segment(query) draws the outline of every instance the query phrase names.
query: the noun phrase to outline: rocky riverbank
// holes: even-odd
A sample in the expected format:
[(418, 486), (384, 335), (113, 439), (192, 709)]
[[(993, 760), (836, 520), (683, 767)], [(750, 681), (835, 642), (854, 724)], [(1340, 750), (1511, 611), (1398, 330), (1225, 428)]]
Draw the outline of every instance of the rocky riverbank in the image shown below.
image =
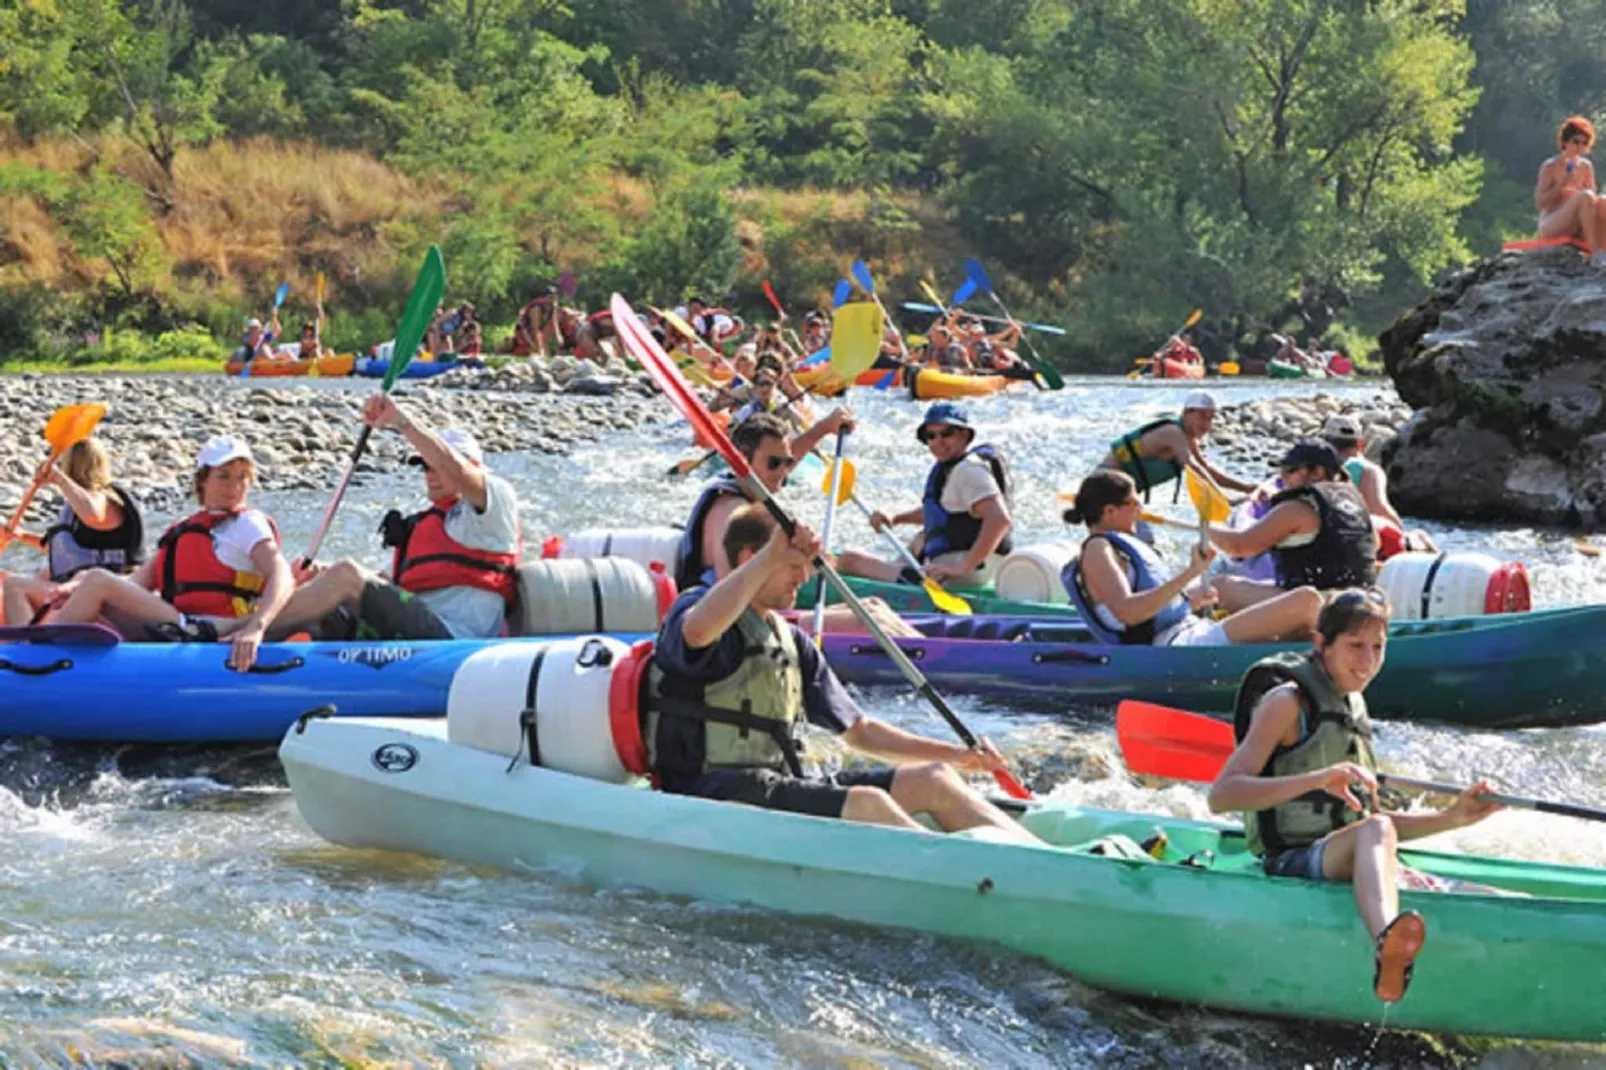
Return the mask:
[(1412, 410), (1391, 391), (1363, 397), (1318, 393), (1313, 395), (1262, 398), (1239, 405), (1225, 406), (1218, 411), (1208, 445), (1212, 455), (1225, 458), (1243, 471), (1255, 473), (1269, 470), (1289, 447), (1302, 438), (1317, 436), (1322, 425), (1333, 414), (1356, 417), (1363, 429), (1366, 455), (1375, 461), (1412, 415)]
[[(109, 408), (97, 434), (112, 453), (114, 476), (154, 509), (172, 512), (188, 497), (196, 450), (211, 435), (229, 432), (250, 441), (258, 462), (260, 486), (275, 490), (322, 490), (333, 485), (346, 464), (360, 423), (360, 405), (378, 383), (364, 380), (251, 380), (216, 375), (187, 377), (0, 376), (0, 520), (10, 516), (47, 449), (39, 436), (46, 420), (60, 405), (103, 401)], [(395, 394), (411, 413), (436, 428), (458, 425), (472, 429), (488, 454), (516, 452), (564, 453), (574, 444), (670, 417), (673, 412), (641, 377), (527, 365), (474, 376), (451, 374), (436, 380), (400, 383)], [(407, 454), (405, 443), (394, 434), (373, 436), (359, 472), (388, 472), (400, 467)], [(54, 514), (57, 495), (44, 493), (29, 512), (36, 526)]]

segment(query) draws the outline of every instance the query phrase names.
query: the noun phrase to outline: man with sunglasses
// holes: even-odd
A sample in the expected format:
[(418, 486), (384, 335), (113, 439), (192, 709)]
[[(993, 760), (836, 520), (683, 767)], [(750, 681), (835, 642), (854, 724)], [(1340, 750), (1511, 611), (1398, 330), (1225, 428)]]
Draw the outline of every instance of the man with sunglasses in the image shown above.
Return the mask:
[[(916, 434), (934, 459), (921, 505), (890, 517), (878, 511), (872, 514), (870, 523), (877, 532), (889, 525), (921, 523), (923, 531), (911, 546), (927, 577), (958, 587), (979, 587), (990, 583), (999, 563), (1011, 552), (1010, 478), (1002, 455), (991, 445), (972, 446), (976, 433), (963, 406), (942, 400), (929, 406)], [(886, 581), (919, 581), (897, 561), (886, 561), (854, 550), (841, 555), (838, 568), (844, 573)]]
[(1233, 557), (1248, 558), (1270, 551), (1277, 571), (1275, 581), (1255, 580), (1239, 577), (1221, 577), (1215, 582), (1222, 604), (1230, 613), (1302, 586), (1325, 590), (1371, 586), (1376, 580), (1377, 539), (1366, 503), (1346, 472), (1343, 460), (1331, 443), (1314, 437), (1300, 441), (1285, 454), (1279, 465), (1283, 490), (1271, 498), (1271, 507), (1261, 519), (1242, 531), (1212, 524), (1208, 534), (1217, 547)]
[(466, 428), (450, 428), (437, 432), (407, 414), (391, 396), (378, 391), (365, 402), (364, 419), (372, 428), (398, 430), (416, 452), (407, 463), (422, 468), (429, 507), (407, 517), (392, 509), (380, 524), (385, 546), (394, 549), (389, 578), (374, 574), (348, 558), (325, 568), (310, 564), (297, 575), (302, 584), (276, 620), (274, 632), (282, 635), (310, 629), (323, 639), (381, 638), (414, 639), (493, 638), (502, 632), (506, 614), (514, 602), (522, 547), (516, 495), (510, 483), (486, 470), (480, 445)]

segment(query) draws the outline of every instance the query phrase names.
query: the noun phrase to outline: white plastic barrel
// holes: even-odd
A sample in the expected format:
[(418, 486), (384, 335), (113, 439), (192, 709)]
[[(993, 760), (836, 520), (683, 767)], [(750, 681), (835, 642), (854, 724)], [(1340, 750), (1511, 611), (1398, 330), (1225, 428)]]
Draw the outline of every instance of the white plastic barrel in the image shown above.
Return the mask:
[(620, 557), (648, 566), (655, 562), (661, 563), (672, 576), (679, 570), (682, 531), (671, 526), (612, 530), (604, 529), (591, 529), (549, 541), (550, 551), (544, 548), (544, 556), (563, 558), (599, 558)]
[(1388, 596), (1394, 620), (1415, 620), (1528, 611), (1532, 606), (1527, 572), (1521, 562), (1504, 562), (1485, 554), (1470, 552), (1436, 554), (1404, 551), (1390, 558), (1381, 566), (1378, 583)]
[(649, 568), (624, 557), (531, 561), (519, 568), (519, 599), (513, 634), (524, 636), (569, 635), (586, 632), (655, 632), (676, 595), (673, 580), (661, 565)]
[(526, 710), (532, 710), (537, 765), (595, 779), (623, 784), (633, 777), (620, 758), (632, 741), (615, 742), (610, 707), (610, 687), (615, 670), (627, 661), (631, 648), (612, 638), (592, 636), (541, 643), (498, 643), (473, 653), (456, 670), (449, 691), (447, 717), (449, 742), (508, 757), (530, 755), (530, 733), (523, 718)]
[(1068, 596), (1061, 581), (1063, 568), (1079, 553), (1080, 541), (1059, 540), (1014, 550), (999, 566), (993, 579), (998, 596), (1009, 600), (1066, 604)]

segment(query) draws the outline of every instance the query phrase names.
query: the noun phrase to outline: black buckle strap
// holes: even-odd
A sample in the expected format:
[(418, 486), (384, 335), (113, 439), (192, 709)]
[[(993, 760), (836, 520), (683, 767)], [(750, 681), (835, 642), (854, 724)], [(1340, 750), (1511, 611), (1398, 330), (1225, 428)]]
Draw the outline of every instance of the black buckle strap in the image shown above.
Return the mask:
[(541, 765), (538, 729), (538, 713), (536, 707), (540, 676), (548, 648), (543, 644), (536, 652), (528, 673), (524, 707), (519, 716), (519, 723), (521, 730), (521, 746), (511, 759), (505, 772), (511, 773), (527, 750), (530, 764), (536, 766)]

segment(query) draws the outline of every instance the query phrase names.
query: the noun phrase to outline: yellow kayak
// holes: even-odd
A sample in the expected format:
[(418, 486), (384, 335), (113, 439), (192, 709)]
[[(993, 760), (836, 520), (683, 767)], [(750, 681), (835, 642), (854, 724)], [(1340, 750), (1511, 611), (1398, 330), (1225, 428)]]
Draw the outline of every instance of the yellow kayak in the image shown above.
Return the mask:
[(909, 389), (914, 398), (921, 400), (991, 395), (1000, 391), (1009, 383), (1010, 379), (999, 375), (972, 375), (942, 371), (934, 368), (922, 368), (914, 371), (909, 378)]
[[(312, 360), (292, 358), (260, 358), (249, 363), (249, 375), (253, 377), (291, 377), (312, 375), (327, 376), (347, 376), (353, 373), (355, 362), (355, 354), (331, 354)], [(225, 363), (223, 370), (226, 375), (237, 376), (247, 368), (247, 362), (231, 359)]]

